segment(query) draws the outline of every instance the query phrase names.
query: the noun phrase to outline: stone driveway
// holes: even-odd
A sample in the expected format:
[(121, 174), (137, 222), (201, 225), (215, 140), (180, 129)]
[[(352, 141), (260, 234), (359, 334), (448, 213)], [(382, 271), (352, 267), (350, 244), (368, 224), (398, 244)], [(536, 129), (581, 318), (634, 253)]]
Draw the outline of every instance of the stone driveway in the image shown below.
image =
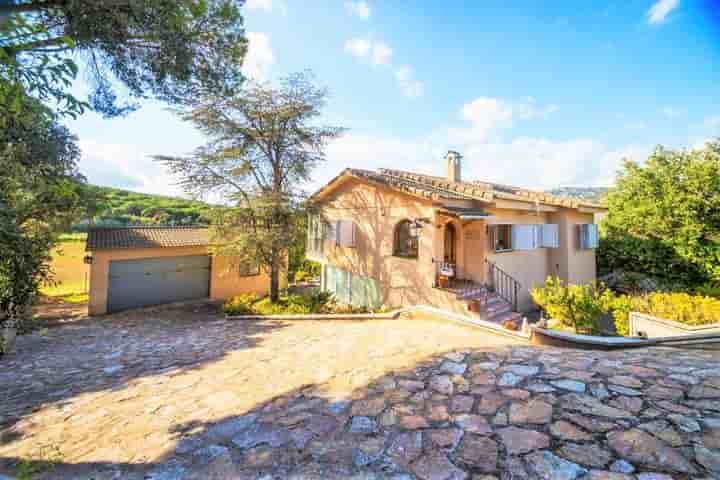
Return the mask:
[(20, 339), (19, 354), (0, 360), (0, 472), (11, 475), (19, 463), (43, 460), (42, 478), (119, 479), (272, 479), (276, 478), (513, 479), (679, 479), (720, 477), (720, 352), (653, 349), (609, 353), (532, 347), (449, 321), (424, 318), (364, 321), (221, 321), (211, 305), (188, 308), (152, 310), (78, 322)]

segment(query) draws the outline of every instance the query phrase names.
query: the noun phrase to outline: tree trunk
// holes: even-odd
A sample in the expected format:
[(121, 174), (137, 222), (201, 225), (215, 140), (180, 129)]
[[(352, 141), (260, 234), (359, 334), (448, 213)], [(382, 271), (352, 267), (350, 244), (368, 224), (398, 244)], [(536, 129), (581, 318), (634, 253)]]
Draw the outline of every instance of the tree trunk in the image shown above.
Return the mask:
[(271, 264), (270, 275), (270, 299), (272, 303), (276, 303), (279, 299), (279, 286), (280, 266), (277, 254), (274, 254)]

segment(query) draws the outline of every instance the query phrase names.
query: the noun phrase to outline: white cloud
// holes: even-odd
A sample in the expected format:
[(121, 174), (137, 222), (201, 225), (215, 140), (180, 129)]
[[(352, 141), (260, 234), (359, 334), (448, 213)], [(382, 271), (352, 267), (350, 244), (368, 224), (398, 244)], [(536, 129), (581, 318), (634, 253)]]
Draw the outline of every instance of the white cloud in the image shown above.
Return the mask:
[(257, 10), (261, 11), (270, 12), (276, 10), (285, 16), (287, 13), (287, 6), (283, 0), (247, 0), (246, 7), (250, 10)]
[(490, 97), (479, 97), (463, 105), (460, 111), (462, 125), (441, 129), (415, 139), (403, 139), (384, 136), (353, 134), (345, 136), (332, 143), (327, 149), (329, 164), (322, 178), (318, 178), (318, 186), (346, 167), (368, 168), (391, 167), (444, 176), (444, 155), (448, 148), (459, 150), (463, 157), (463, 177), (470, 180), (483, 180), (540, 189), (547, 189), (559, 186), (607, 186), (612, 184), (624, 157), (640, 161), (646, 158), (653, 147), (646, 145), (627, 145), (621, 148), (612, 148), (599, 140), (588, 138), (553, 139), (532, 137), (505, 137), (515, 121), (541, 120), (558, 109), (556, 105), (540, 106), (534, 99), (528, 98), (518, 101), (507, 101)]
[(373, 46), (373, 64), (378, 65), (390, 65), (393, 53), (393, 50), (386, 44), (382, 42), (376, 42)]
[(403, 95), (409, 98), (417, 98), (423, 95), (425, 85), (414, 77), (414, 73), (411, 67), (405, 65), (396, 69), (395, 74), (396, 80)]
[(248, 49), (242, 68), (243, 74), (253, 80), (261, 82), (267, 81), (270, 68), (275, 62), (275, 56), (271, 46), (268, 34), (257, 32), (247, 32), (247, 38), (249, 42)]
[(674, 107), (667, 106), (662, 109), (663, 116), (664, 115), (669, 118), (675, 118), (683, 114), (684, 112), (683, 110), (672, 108)]
[(488, 97), (479, 97), (463, 105), (461, 109), (461, 117), (469, 124), (459, 128), (450, 128), (448, 137), (455, 142), (474, 142), (487, 140), (492, 133), (498, 132), (510, 127), (515, 120), (528, 120), (544, 118), (560, 109), (557, 105), (552, 104), (545, 107), (538, 106), (534, 98), (529, 98), (516, 102), (509, 102), (498, 98)]
[[(375, 66), (380, 66), (389, 67), (393, 65), (393, 60), (394, 51), (390, 46), (381, 41), (375, 41), (364, 38), (353, 38), (346, 41), (344, 48), (346, 52), (355, 57), (363, 60), (367, 60)], [(424, 84), (415, 78), (413, 68), (407, 65), (402, 65), (394, 69), (394, 73), (395, 79), (403, 95), (409, 98), (417, 98), (423, 95), (424, 89)]]
[(647, 20), (649, 24), (656, 25), (664, 22), (669, 14), (679, 6), (680, 0), (659, 0), (647, 11)]
[(179, 196), (183, 194), (182, 190), (177, 184), (178, 179), (170, 174), (162, 164), (153, 161), (150, 153), (141, 151), (132, 144), (116, 144), (102, 143), (91, 140), (81, 140), (79, 144), (82, 152), (82, 156), (79, 165), (81, 171), (88, 179), (90, 183), (128, 189), (148, 193), (175, 196)]
[(371, 13), (371, 9), (367, 1), (359, 0), (361, 1), (348, 1), (345, 3), (345, 7), (348, 13), (353, 16), (356, 16), (364, 20), (366, 20), (370, 17)]
[(369, 40), (361, 38), (354, 38), (349, 40), (345, 44), (345, 51), (358, 58), (367, 58), (372, 48), (372, 42)]

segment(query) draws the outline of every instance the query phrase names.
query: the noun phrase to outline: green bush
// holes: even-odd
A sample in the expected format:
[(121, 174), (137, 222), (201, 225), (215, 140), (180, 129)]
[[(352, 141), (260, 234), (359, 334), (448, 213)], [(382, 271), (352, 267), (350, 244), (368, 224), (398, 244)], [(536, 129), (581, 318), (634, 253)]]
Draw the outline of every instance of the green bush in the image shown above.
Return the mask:
[(252, 293), (245, 294), (241, 294), (226, 300), (223, 306), (223, 311), (229, 315), (250, 315), (255, 313), (254, 306), (260, 299), (259, 295)]
[(603, 287), (599, 287), (594, 284), (577, 285), (573, 284), (564, 284), (560, 278), (548, 277), (544, 286), (532, 289), (532, 298), (549, 316), (561, 322), (563, 326), (573, 328), (575, 332), (592, 333), (599, 333), (599, 319), (610, 310), (613, 299), (613, 293)]
[(641, 296), (621, 296), (616, 298), (613, 303), (613, 315), (616, 331), (622, 335), (629, 335), (629, 312), (634, 311), (693, 326), (720, 323), (720, 299), (702, 295), (694, 295), (682, 292), (668, 293), (659, 292)]
[(224, 312), (229, 315), (269, 315), (294, 314), (330, 313), (334, 300), (330, 292), (322, 292), (319, 291), (308, 294), (302, 295), (295, 294), (291, 295), (283, 294), (276, 303), (271, 302), (269, 297), (261, 298), (254, 294), (245, 294), (234, 297), (226, 301), (223, 307)]
[(295, 271), (294, 279), (296, 283), (301, 283), (306, 281), (310, 276), (307, 271), (301, 270), (296, 272)]

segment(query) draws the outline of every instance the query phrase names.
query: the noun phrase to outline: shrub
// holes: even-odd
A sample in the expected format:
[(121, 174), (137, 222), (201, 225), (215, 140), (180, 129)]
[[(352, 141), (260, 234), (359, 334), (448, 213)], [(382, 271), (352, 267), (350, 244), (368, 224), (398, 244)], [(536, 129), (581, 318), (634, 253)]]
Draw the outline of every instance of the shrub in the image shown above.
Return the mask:
[(622, 296), (615, 299), (612, 307), (616, 331), (622, 335), (629, 335), (629, 312), (634, 311), (693, 326), (716, 323), (720, 323), (720, 299), (702, 295), (694, 295), (682, 292), (666, 293), (659, 292), (641, 296)]
[(252, 293), (246, 293), (231, 298), (225, 301), (223, 308), (224, 313), (231, 315), (250, 315), (255, 313), (254, 306), (260, 299), (259, 295)]
[(534, 301), (553, 318), (561, 322), (562, 326), (571, 327), (577, 332), (598, 333), (599, 329), (598, 321), (610, 308), (613, 298), (613, 293), (603, 287), (599, 287), (594, 284), (579, 285), (571, 284), (566, 285), (558, 278), (548, 277), (544, 286), (533, 289), (531, 293)]
[(295, 273), (294, 278), (295, 282), (300, 283), (305, 282), (310, 276), (307, 271), (301, 270), (296, 272)]
[(329, 313), (334, 302), (331, 292), (322, 292), (318, 291), (308, 294), (302, 295), (294, 294), (290, 295), (286, 294), (282, 295), (278, 301), (274, 303), (270, 301), (269, 297), (260, 298), (255, 294), (241, 294), (226, 301), (223, 307), (225, 313), (231, 315), (269, 315), (292, 314)]

